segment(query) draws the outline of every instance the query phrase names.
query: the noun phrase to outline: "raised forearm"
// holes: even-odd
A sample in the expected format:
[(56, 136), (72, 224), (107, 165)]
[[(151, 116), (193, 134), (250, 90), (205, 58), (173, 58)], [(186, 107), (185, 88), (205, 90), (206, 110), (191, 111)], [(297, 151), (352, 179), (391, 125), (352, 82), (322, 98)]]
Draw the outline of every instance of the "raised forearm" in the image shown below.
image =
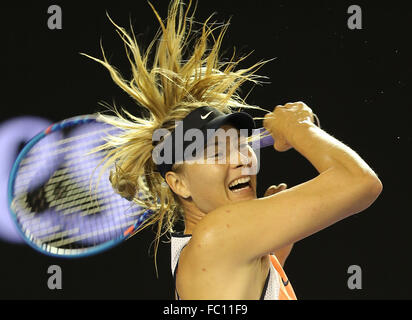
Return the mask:
[(306, 123), (296, 127), (294, 133), (289, 140), (290, 144), (301, 154), (312, 163), (313, 166), (321, 173), (329, 169), (334, 168), (341, 170), (345, 170), (348, 175), (355, 176), (367, 176), (376, 177), (376, 175), (364, 160), (353, 150), (323, 130), (313, 124)]

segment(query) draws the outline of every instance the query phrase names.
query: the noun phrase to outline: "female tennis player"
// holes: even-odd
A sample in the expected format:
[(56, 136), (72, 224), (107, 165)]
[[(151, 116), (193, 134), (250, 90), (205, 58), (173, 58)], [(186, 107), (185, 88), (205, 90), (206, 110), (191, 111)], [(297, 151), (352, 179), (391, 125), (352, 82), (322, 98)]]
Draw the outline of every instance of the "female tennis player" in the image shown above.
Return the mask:
[[(109, 63), (103, 50), (103, 59), (92, 58), (108, 69), (115, 83), (131, 96), (139, 106), (138, 115), (116, 109), (114, 118), (101, 115), (101, 119), (122, 129), (122, 134), (108, 139), (104, 147), (108, 150), (106, 166), (115, 165), (110, 177), (114, 190), (134, 203), (145, 206), (157, 212), (146, 221), (145, 226), (157, 225), (156, 252), (160, 237), (167, 233), (171, 234), (172, 265), (177, 299), (297, 299), (292, 287), (282, 267), (294, 243), (370, 206), (382, 191), (382, 184), (373, 171), (358, 154), (314, 124), (313, 110), (302, 102), (290, 103), (270, 108), (272, 112), (246, 103), (239, 95), (239, 88), (245, 81), (260, 82), (255, 72), (267, 61), (259, 62), (246, 69), (236, 69), (244, 58), (221, 61), (219, 51), (228, 24), (209, 24), (210, 16), (199, 31), (193, 31), (193, 14), (189, 16), (191, 0), (185, 9), (182, 0), (172, 0), (166, 21), (162, 20), (156, 10), (152, 7), (161, 27), (143, 55), (135, 38), (113, 22), (126, 45), (127, 55), (131, 65), (132, 78), (128, 81)], [(203, 152), (200, 156), (211, 161), (202, 163), (175, 156), (174, 150), (187, 147), (187, 143), (178, 139), (177, 130), (182, 125), (183, 134), (192, 128), (204, 133), (208, 129), (234, 130), (239, 134), (238, 141), (247, 138), (240, 129), (253, 129), (257, 119), (263, 119), (263, 124), (275, 140), (274, 149), (280, 153), (294, 148), (320, 172), (315, 178), (288, 189), (284, 183), (271, 186), (260, 199), (256, 194), (256, 155), (250, 147), (240, 150), (242, 143), (234, 143), (232, 138), (214, 145), (216, 136), (205, 136), (206, 149), (211, 146), (214, 153)], [(154, 154), (155, 149), (165, 144), (172, 137), (172, 161), (158, 163)], [(240, 110), (248, 108), (266, 112), (265, 117), (253, 118)], [(153, 134), (164, 128), (171, 134), (157, 141)], [(173, 227), (182, 218), (185, 229), (178, 233)], [(147, 199), (139, 196), (144, 191), (150, 195)], [(217, 38), (213, 33), (220, 28)]]

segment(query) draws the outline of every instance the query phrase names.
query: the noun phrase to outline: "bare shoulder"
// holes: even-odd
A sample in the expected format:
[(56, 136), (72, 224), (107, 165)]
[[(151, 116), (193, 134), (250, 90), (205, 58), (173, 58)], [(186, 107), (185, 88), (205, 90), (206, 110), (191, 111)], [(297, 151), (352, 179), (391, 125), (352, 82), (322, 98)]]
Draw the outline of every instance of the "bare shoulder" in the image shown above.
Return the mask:
[[(183, 256), (184, 260), (192, 261), (191, 264), (192, 270), (204, 271), (207, 268), (220, 270), (231, 269), (239, 266), (239, 261), (231, 261), (231, 255), (227, 256), (227, 247), (230, 247), (232, 241), (236, 241), (236, 239), (217, 236), (215, 228), (222, 229), (217, 225), (225, 222), (222, 220), (218, 221), (215, 219), (207, 219), (203, 218), (192, 233), (192, 236), (186, 247)], [(208, 214), (215, 215), (219, 219), (220, 213), (218, 212), (212, 212)], [(229, 223), (226, 227), (230, 228)]]
[(192, 238), (182, 250), (180, 254), (179, 261), (176, 271), (176, 288), (179, 295), (180, 299), (202, 299), (202, 295), (206, 300), (210, 289), (201, 284), (207, 283), (209, 278), (215, 273), (216, 266), (213, 265), (213, 255), (211, 251), (206, 254), (201, 245)]
[(260, 295), (265, 278), (267, 274), (268, 267), (265, 259), (258, 259), (253, 263), (242, 265), (234, 265), (230, 263), (230, 259), (223, 259), (219, 251), (214, 246), (213, 239), (209, 245), (206, 235), (205, 238), (196, 237), (192, 238), (182, 251), (180, 255), (178, 267), (176, 271), (176, 286), (180, 299), (258, 299)]
[(216, 271), (224, 271), (224, 267), (228, 262), (220, 256), (220, 252), (215, 245), (214, 239), (211, 238), (211, 234), (205, 234), (199, 235), (194, 233), (191, 239), (183, 249), (180, 254), (178, 269), (177, 273), (184, 274), (186, 279), (193, 283), (197, 280), (202, 279), (204, 274), (207, 278), (212, 273)]

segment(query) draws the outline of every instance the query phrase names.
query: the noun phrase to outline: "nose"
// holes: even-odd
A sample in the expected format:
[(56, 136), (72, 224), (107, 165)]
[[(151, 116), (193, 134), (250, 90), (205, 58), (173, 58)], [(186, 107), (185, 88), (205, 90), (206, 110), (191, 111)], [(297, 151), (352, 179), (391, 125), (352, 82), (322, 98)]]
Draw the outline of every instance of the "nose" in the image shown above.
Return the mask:
[(234, 159), (232, 159), (232, 152), (230, 152), (230, 158), (229, 163), (235, 168), (241, 167), (245, 167), (249, 168), (253, 166), (254, 160), (256, 157), (253, 150), (250, 146), (245, 146), (247, 147), (236, 148), (238, 149), (233, 150)]

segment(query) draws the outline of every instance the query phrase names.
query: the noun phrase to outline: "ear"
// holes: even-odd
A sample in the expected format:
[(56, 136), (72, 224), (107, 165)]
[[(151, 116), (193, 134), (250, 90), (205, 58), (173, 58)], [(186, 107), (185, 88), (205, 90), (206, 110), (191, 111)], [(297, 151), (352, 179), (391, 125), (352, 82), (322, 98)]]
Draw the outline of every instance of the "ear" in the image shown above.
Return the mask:
[(187, 186), (186, 182), (184, 179), (183, 175), (172, 171), (170, 171), (166, 173), (165, 177), (166, 181), (173, 192), (185, 199), (189, 198), (191, 195), (188, 187)]

